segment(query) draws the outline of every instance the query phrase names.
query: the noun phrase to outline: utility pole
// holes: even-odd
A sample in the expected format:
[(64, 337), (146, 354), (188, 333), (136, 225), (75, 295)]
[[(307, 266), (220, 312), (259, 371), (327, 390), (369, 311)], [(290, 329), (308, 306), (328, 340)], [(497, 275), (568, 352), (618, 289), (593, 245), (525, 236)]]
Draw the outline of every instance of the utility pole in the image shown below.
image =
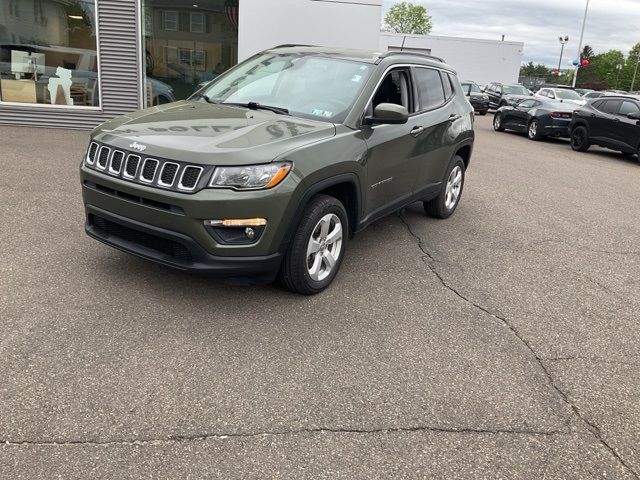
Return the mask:
[(619, 79), (620, 73), (623, 67), (623, 65), (621, 64), (617, 64), (616, 67), (617, 72), (616, 79), (616, 84), (615, 88), (616, 90), (618, 89)]
[(638, 70), (638, 67), (640, 63), (640, 52), (638, 52), (637, 61), (635, 67), (630, 90), (632, 92), (634, 91), (634, 87), (637, 74)]
[(577, 58), (579, 63), (575, 70), (572, 86), (575, 88), (581, 59), (582, 47), (584, 34), (586, 23), (590, 0), (586, 0), (586, 6), (583, 21), (580, 37), (578, 48)]

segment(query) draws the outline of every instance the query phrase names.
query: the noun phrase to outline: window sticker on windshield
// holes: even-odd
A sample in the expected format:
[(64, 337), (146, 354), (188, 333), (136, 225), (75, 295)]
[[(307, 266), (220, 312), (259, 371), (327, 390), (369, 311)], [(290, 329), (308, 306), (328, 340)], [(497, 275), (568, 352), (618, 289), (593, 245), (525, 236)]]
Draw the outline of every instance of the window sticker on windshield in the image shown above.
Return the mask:
[(321, 116), (326, 118), (330, 118), (333, 115), (332, 112), (319, 109), (313, 109), (311, 112), (312, 115)]
[(352, 77), (352, 82), (359, 82), (361, 80), (362, 76), (357, 74)]

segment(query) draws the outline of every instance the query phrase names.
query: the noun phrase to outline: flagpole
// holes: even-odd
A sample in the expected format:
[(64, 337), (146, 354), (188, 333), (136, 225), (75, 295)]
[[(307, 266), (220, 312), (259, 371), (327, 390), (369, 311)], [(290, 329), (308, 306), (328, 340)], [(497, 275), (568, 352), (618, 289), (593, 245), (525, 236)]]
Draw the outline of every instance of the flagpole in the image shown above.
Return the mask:
[(583, 21), (580, 37), (577, 56), (578, 64), (576, 67), (573, 78), (572, 86), (575, 88), (577, 79), (578, 72), (581, 67), (581, 58), (582, 46), (587, 17), (589, 6), (590, 0), (586, 0), (586, 6)]

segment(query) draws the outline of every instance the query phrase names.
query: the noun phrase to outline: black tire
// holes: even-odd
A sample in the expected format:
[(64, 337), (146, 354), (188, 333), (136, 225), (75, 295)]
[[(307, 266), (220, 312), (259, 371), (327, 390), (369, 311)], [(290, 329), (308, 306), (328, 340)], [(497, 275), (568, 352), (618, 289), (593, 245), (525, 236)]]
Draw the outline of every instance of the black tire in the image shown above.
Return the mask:
[(502, 117), (500, 113), (496, 112), (494, 116), (493, 123), (493, 127), (495, 131), (502, 132), (504, 131), (504, 128), (502, 124)]
[[(280, 283), (291, 292), (307, 295), (311, 295), (319, 293), (327, 287), (333, 280), (338, 272), (345, 254), (349, 231), (348, 216), (342, 203), (333, 197), (325, 195), (317, 195), (311, 199), (305, 209), (300, 222), (289, 247), (284, 257), (279, 275)], [(342, 236), (340, 249), (335, 263), (327, 277), (320, 280), (314, 280), (309, 273), (307, 250), (311, 237), (322, 218), (329, 214), (333, 214), (338, 217), (342, 228)]]
[(543, 137), (540, 132), (540, 128), (539, 121), (535, 118), (531, 120), (527, 126), (527, 135), (530, 140), (538, 141), (542, 139)]
[[(465, 174), (465, 165), (463, 159), (459, 156), (456, 155), (451, 162), (447, 170), (440, 188), (441, 188), (438, 196), (431, 200), (423, 202), (424, 209), (427, 215), (436, 218), (445, 219), (451, 216), (458, 206), (463, 191)], [(447, 195), (447, 187), (449, 179), (452, 173), (457, 167), (459, 168), (462, 176), (458, 195), (455, 202), (452, 207), (448, 207), (446, 203)]]
[(483, 110), (478, 112), (480, 116), (485, 116), (487, 114), (488, 110)]
[(588, 150), (590, 146), (588, 134), (586, 127), (579, 125), (571, 129), (570, 136), (570, 140), (571, 148), (575, 151), (584, 152)]

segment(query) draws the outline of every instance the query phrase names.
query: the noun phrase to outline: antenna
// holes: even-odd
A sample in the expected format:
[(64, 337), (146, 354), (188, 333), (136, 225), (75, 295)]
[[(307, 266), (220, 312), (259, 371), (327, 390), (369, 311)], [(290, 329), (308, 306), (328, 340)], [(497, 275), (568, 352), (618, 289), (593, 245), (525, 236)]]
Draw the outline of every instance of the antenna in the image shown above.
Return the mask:
[(403, 36), (403, 40), (400, 51), (403, 51), (404, 45), (406, 40), (406, 36), (407, 35)]

